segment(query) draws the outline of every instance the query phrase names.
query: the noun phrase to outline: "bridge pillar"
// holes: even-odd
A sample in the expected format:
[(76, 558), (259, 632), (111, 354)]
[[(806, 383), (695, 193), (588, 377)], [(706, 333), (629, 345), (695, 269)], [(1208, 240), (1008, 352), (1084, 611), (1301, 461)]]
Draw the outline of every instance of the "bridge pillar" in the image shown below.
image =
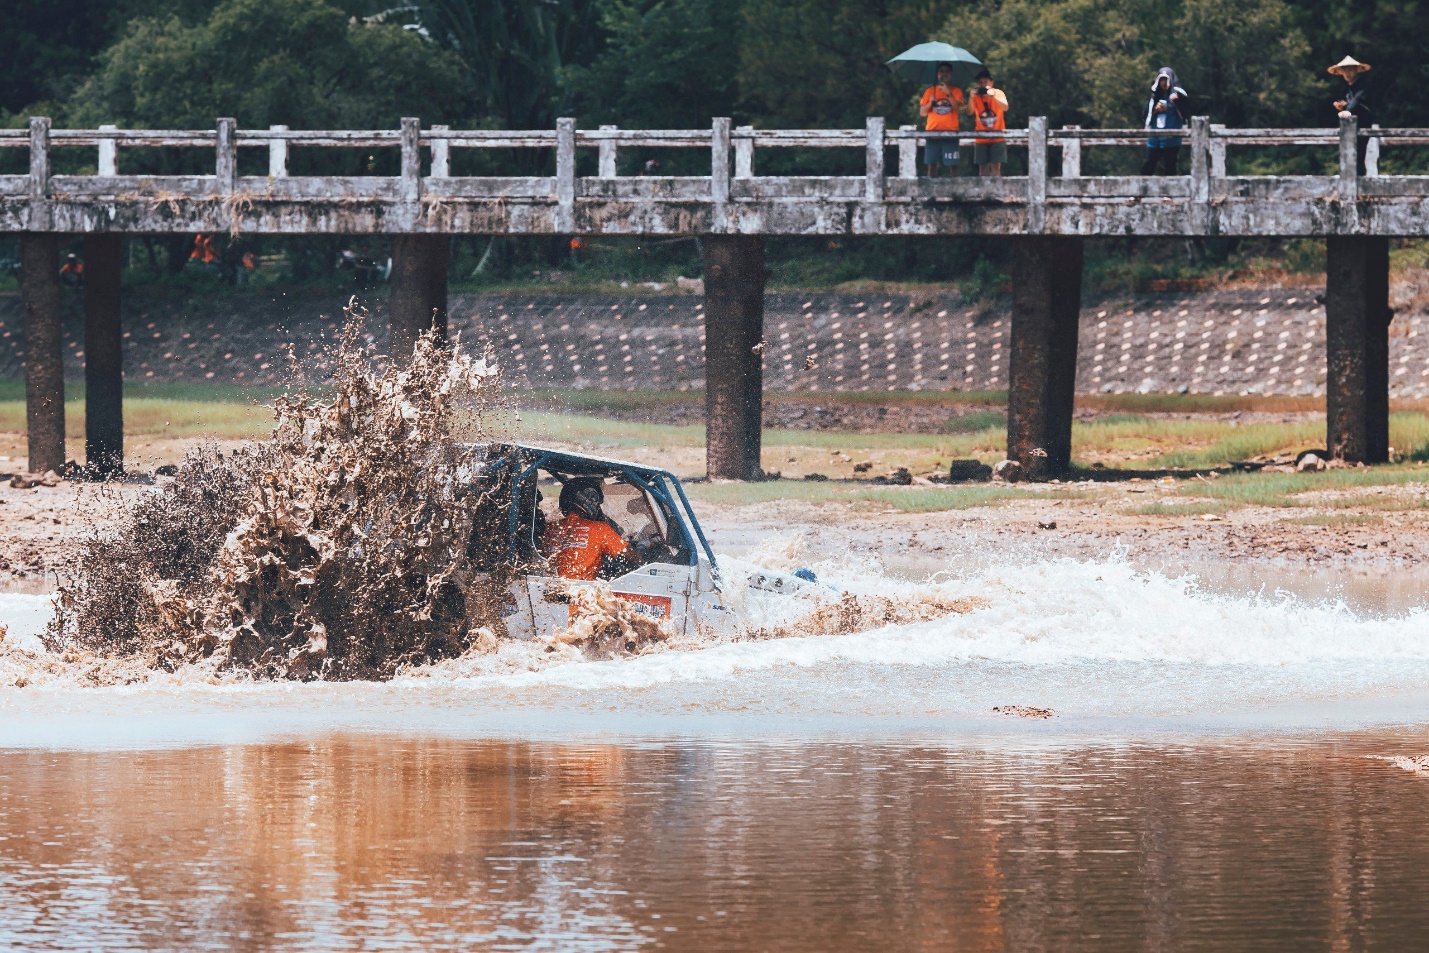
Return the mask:
[(122, 239), (118, 234), (91, 234), (83, 241), (85, 325), (84, 337), (86, 466), (94, 475), (107, 476), (123, 472), (123, 450), (121, 289)]
[(435, 326), (440, 341), (447, 341), (447, 286), (450, 251), (448, 236), (441, 234), (411, 234), (392, 236), (392, 267), (387, 307), (391, 340), (389, 352), (393, 357), (405, 361), (410, 358), (417, 339)]
[(708, 235), (702, 237), (705, 299), (705, 329), (707, 474), (710, 478), (746, 480), (761, 479), (763, 297), (767, 273), (765, 267), (765, 241), (762, 236)]
[(65, 424), (63, 360), (63, 329), (59, 272), (62, 236), (48, 233), (26, 233), (21, 236), (21, 288), (24, 316), (28, 458), (27, 468), (33, 472), (62, 471), (65, 463)]
[(1008, 382), (1007, 457), (1020, 463), (1027, 479), (1044, 479), (1065, 471), (1070, 464), (1083, 254), (1083, 239), (1050, 235), (1012, 238), (1011, 277), (1013, 300)]
[(1393, 315), (1389, 305), (1389, 250), (1387, 237), (1348, 236), (1327, 238), (1326, 312), (1327, 400), (1327, 449), (1333, 458), (1354, 462), (1376, 463), (1388, 461), (1388, 328)]

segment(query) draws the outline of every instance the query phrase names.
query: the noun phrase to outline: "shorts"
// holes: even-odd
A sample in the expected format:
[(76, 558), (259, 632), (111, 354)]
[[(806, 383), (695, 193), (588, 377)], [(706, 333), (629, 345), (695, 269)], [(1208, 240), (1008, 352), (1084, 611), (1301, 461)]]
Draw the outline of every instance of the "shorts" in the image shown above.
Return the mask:
[(959, 147), (959, 141), (954, 138), (931, 138), (926, 141), (924, 152), (924, 159), (925, 165), (957, 166), (960, 160)]
[(1005, 141), (986, 143), (975, 143), (974, 150), (974, 163), (978, 165), (993, 163), (1004, 163), (1007, 158), (1007, 145)]

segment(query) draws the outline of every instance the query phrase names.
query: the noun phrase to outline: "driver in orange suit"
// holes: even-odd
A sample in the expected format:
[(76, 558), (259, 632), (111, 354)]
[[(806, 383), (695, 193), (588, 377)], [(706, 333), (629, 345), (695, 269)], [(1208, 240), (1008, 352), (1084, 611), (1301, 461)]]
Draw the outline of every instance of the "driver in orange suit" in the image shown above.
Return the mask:
[(632, 546), (609, 525), (603, 512), (604, 494), (599, 479), (574, 479), (563, 485), (558, 502), (564, 517), (547, 528), (542, 539), (543, 548), (561, 577), (579, 580), (593, 580), (602, 574), (615, 575), (623, 563), (632, 567), (640, 563)]

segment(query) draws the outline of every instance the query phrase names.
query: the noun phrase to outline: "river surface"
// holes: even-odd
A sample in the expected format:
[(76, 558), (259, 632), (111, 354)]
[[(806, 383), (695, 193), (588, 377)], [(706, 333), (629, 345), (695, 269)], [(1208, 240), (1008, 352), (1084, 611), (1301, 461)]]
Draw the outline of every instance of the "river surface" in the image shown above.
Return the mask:
[[(1408, 597), (1343, 599), (1266, 579), (1196, 582), (1107, 562), (1050, 561), (989, 566), (938, 583), (943, 594), (980, 595), (987, 605), (969, 614), (850, 635), (729, 643), (614, 662), (576, 662), (533, 671), (422, 672), (385, 685), (253, 685), (166, 681), (98, 689), (61, 682), (0, 688), (0, 949), (39, 950), (885, 950), (1400, 950), (1425, 948), (1429, 917), (1429, 616)], [(0, 618), (20, 643), (31, 639), (49, 611), (40, 596), (0, 596)], [(916, 598), (921, 584), (846, 565), (839, 583)], [(1051, 709), (1049, 719), (996, 712), (1004, 705)]]

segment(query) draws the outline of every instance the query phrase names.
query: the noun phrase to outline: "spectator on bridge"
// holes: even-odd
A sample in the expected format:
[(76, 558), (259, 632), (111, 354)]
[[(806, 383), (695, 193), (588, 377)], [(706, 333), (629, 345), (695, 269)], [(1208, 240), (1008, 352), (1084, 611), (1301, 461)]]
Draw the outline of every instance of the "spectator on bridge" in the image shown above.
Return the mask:
[[(959, 113), (964, 108), (965, 98), (964, 91), (953, 83), (953, 67), (947, 63), (939, 63), (936, 73), (936, 84), (927, 88), (921, 97), (919, 115), (926, 118), (925, 130), (932, 132), (959, 131)], [(926, 140), (924, 156), (928, 177), (936, 176), (940, 166), (949, 168), (955, 176), (959, 162), (959, 141), (956, 137), (930, 138)]]
[[(1329, 74), (1340, 76), (1348, 86), (1333, 103), (1338, 119), (1355, 118), (1361, 130), (1370, 128), (1373, 123), (1373, 113), (1370, 94), (1370, 81), (1367, 75), (1371, 67), (1367, 64), (1362, 63), (1347, 55), (1338, 63), (1328, 69)], [(1368, 138), (1359, 138), (1357, 142), (1357, 174), (1363, 176), (1367, 173), (1365, 160)]]
[[(1006, 131), (1005, 116), (1009, 102), (1004, 92), (996, 87), (989, 71), (985, 68), (977, 74), (968, 108), (974, 119), (975, 128), (979, 131)], [(1006, 160), (1007, 148), (1005, 140), (1001, 138), (976, 138), (974, 144), (974, 160), (978, 167), (980, 176), (1001, 176), (1001, 163)]]
[[(1171, 67), (1162, 67), (1154, 79), (1146, 109), (1144, 128), (1158, 133), (1168, 130), (1181, 130), (1186, 126), (1188, 107), (1186, 90), (1179, 86), (1177, 74)], [(1147, 155), (1141, 171), (1141, 175), (1178, 175), (1177, 165), (1181, 139), (1181, 135), (1155, 135), (1147, 140)]]

